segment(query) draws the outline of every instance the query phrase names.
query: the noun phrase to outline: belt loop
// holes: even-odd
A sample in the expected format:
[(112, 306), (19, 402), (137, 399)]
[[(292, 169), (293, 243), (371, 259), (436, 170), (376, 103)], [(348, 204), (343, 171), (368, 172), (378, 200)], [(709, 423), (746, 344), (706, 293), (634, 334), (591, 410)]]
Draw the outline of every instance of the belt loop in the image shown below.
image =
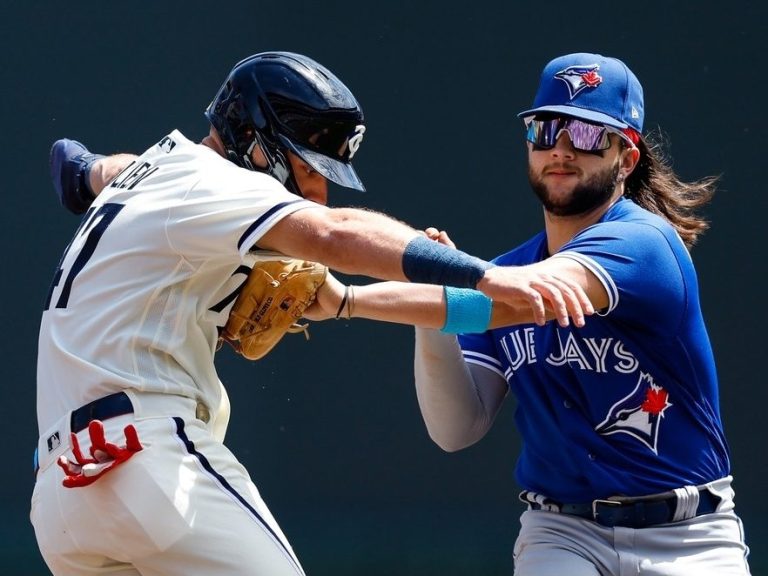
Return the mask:
[(524, 503), (528, 504), (529, 508), (543, 510), (553, 512), (561, 512), (561, 504), (558, 503), (540, 494), (525, 490), (518, 494), (518, 499)]
[(195, 414), (196, 419), (200, 420), (206, 424), (208, 424), (210, 420), (210, 412), (208, 408), (202, 401), (198, 401), (196, 405)]
[(696, 516), (700, 498), (699, 491), (696, 486), (688, 486), (674, 489), (676, 503), (674, 512), (672, 518), (672, 522), (676, 522), (692, 518)]

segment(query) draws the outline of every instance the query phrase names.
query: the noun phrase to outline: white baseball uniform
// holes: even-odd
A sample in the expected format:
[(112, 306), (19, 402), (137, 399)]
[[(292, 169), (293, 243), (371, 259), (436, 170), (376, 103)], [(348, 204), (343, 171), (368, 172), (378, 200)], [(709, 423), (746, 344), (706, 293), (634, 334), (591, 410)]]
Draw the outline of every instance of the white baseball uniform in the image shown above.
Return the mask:
[[(31, 518), (43, 557), (55, 575), (137, 574), (150, 575), (304, 574), (300, 564), (242, 465), (222, 444), (229, 415), (228, 401), (213, 364), (219, 331), (249, 270), (249, 252), (262, 235), (283, 217), (300, 209), (323, 207), (290, 194), (275, 178), (238, 167), (204, 145), (195, 144), (175, 130), (132, 163), (97, 197), (63, 255), (43, 312), (39, 341), (38, 376), (39, 470), (32, 500)], [(107, 441), (122, 445), (124, 425), (134, 423), (144, 449), (91, 485), (79, 488), (62, 487), (63, 471), (53, 464), (61, 454), (72, 458), (69, 439), (72, 412), (90, 402), (122, 391), (129, 397), (132, 412), (104, 420)], [(77, 432), (81, 446), (89, 447), (88, 431)]]

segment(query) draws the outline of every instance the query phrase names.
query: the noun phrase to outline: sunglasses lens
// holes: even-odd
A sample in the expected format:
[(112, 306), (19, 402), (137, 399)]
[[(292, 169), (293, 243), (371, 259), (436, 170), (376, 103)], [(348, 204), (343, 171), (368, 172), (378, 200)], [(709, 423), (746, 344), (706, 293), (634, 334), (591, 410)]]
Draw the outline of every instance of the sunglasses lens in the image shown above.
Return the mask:
[(608, 132), (605, 127), (587, 123), (576, 120), (571, 120), (567, 129), (575, 148), (586, 151), (594, 151), (607, 149), (610, 145), (610, 141), (608, 136)]
[(554, 147), (556, 141), (557, 135), (561, 128), (561, 119), (545, 120), (537, 120), (533, 119), (528, 125), (528, 129), (526, 138), (530, 142), (541, 148), (548, 149)]
[(604, 150), (610, 147), (609, 131), (604, 126), (592, 124), (571, 118), (556, 118), (548, 120), (531, 120), (529, 124), (526, 137), (528, 141), (541, 148), (546, 149), (553, 148), (562, 131), (567, 132), (574, 148), (581, 151), (591, 151)]

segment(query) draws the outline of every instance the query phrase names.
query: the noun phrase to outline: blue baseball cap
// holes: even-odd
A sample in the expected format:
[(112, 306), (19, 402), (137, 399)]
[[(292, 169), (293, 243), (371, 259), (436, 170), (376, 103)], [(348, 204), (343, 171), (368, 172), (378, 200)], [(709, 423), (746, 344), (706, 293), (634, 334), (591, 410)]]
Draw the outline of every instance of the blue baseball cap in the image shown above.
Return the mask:
[(644, 117), (643, 91), (639, 80), (622, 61), (597, 54), (575, 53), (556, 58), (548, 63), (542, 73), (538, 90), (532, 108), (517, 115), (523, 118), (546, 112), (560, 114), (602, 124), (620, 129), (631, 128), (641, 133)]

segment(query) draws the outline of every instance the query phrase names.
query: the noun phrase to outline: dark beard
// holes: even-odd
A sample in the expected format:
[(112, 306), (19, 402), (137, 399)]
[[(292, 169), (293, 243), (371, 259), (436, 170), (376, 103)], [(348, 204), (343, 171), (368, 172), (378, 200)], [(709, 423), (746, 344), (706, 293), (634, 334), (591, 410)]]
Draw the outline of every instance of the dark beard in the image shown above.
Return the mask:
[(558, 203), (554, 202), (548, 192), (546, 185), (529, 171), (529, 182), (534, 192), (547, 212), (557, 216), (574, 216), (586, 213), (607, 202), (614, 192), (618, 181), (619, 165), (615, 164), (611, 167), (606, 169), (602, 172), (596, 174), (585, 183), (577, 185), (572, 192), (570, 198)]

